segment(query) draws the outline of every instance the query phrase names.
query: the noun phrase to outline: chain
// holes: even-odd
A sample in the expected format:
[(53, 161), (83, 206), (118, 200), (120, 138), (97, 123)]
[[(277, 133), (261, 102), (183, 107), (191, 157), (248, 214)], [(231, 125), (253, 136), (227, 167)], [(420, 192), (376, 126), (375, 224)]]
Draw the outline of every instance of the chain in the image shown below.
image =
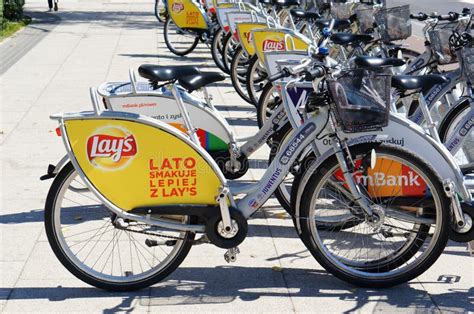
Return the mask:
[(180, 240), (188, 242), (196, 243), (200, 241), (200, 239), (194, 240), (196, 239), (188, 239), (181, 237), (167, 235), (159, 233), (152, 232), (144, 230), (140, 230), (142, 231), (131, 229), (126, 227), (122, 227), (116, 224), (114, 224), (115, 228), (125, 231), (142, 234), (154, 236), (164, 238), (176, 240)]

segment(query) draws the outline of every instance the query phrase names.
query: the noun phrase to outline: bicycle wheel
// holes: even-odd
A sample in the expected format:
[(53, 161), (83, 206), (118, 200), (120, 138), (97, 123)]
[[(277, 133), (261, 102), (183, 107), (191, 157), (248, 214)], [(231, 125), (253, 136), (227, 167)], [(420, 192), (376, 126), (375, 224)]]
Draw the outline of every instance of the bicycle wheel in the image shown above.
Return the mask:
[(155, 16), (159, 22), (164, 23), (165, 23), (166, 18), (166, 7), (163, 0), (155, 0), (154, 13)]
[[(102, 289), (117, 291), (126, 291), (140, 289), (153, 284), (165, 278), (180, 265), (190, 250), (195, 233), (165, 231), (149, 225), (127, 220), (117, 220), (115, 215), (104, 206), (85, 185), (73, 167), (72, 163), (68, 163), (55, 178), (47, 197), (45, 208), (45, 226), (48, 240), (56, 256), (65, 267), (80, 280)], [(190, 217), (166, 217), (176, 222), (189, 223)], [(153, 243), (158, 245), (149, 245)]]
[(237, 92), (241, 98), (247, 102), (252, 104), (252, 102), (247, 94), (246, 87), (246, 74), (248, 70), (248, 63), (249, 59), (246, 53), (243, 48), (239, 45), (235, 52), (234, 56), (231, 63), (231, 69), (230, 73), (232, 84)]
[[(461, 120), (471, 113), (471, 106), (469, 98), (465, 98), (452, 107), (446, 114), (442, 120), (439, 127), (438, 131), (440, 139), (444, 143), (453, 136), (454, 132), (456, 128), (461, 122)], [(466, 137), (463, 143), (461, 148), (454, 156), (454, 157), (459, 165), (465, 165), (470, 164), (474, 162), (474, 135), (471, 129), (469, 129), (469, 133)]]
[(261, 66), (257, 56), (255, 54), (251, 59), (249, 63), (249, 69), (247, 75), (246, 81), (247, 85), (247, 90), (250, 98), (255, 106), (258, 106), (260, 95), (267, 82), (267, 74), (264, 68)]
[(259, 98), (259, 101), (257, 107), (257, 121), (259, 128), (262, 128), (264, 124), (272, 114), (274, 109), (278, 107), (281, 103), (281, 99), (280, 95), (274, 87), (272, 83), (267, 83), (264, 88)]
[[(377, 216), (371, 221), (365, 218), (361, 209), (354, 205), (350, 194), (346, 188), (337, 159), (334, 155), (323, 163), (305, 186), (301, 199), (300, 221), (305, 244), (319, 263), (328, 271), (340, 279), (359, 286), (376, 287), (388, 287), (406, 282), (425, 272), (437, 259), (444, 250), (450, 230), (450, 212), (449, 201), (444, 192), (441, 181), (434, 171), (419, 158), (403, 149), (395, 146), (371, 143), (355, 146), (350, 149), (356, 168), (355, 178)], [(359, 223), (343, 231), (319, 227), (321, 221), (332, 221), (341, 217), (341, 210), (344, 215), (350, 212)], [(371, 149), (377, 150), (377, 160), (375, 169), (370, 168)], [(406, 189), (411, 183), (411, 189)]]
[(237, 47), (238, 43), (233, 36), (230, 33), (226, 35), (224, 42), (222, 53), (222, 57), (224, 68), (226, 73), (230, 74), (231, 63), (236, 50), (236, 45)]
[(164, 37), (165, 43), (169, 50), (174, 54), (179, 56), (183, 56), (188, 54), (192, 52), (198, 44), (199, 40), (198, 36), (187, 31), (183, 30), (176, 26), (172, 19), (168, 18), (165, 23), (164, 30)]
[(219, 28), (214, 34), (212, 39), (211, 48), (211, 54), (213, 59), (215, 63), (218, 68), (225, 72), (225, 68), (223, 62), (222, 53), (224, 41), (224, 37), (225, 33), (223, 29)]

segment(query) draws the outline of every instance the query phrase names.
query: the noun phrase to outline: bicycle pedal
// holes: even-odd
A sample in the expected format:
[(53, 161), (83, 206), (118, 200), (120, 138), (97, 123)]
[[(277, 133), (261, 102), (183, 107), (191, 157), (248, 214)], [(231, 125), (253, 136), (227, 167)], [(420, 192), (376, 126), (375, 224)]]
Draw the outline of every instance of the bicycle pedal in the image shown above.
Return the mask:
[(153, 247), (161, 245), (169, 246), (173, 246), (176, 245), (177, 241), (178, 240), (173, 240), (159, 241), (150, 239), (146, 239), (145, 242), (145, 244), (149, 247)]
[(231, 263), (236, 262), (237, 258), (237, 254), (241, 253), (240, 252), (239, 248), (237, 247), (233, 248), (228, 249), (224, 255), (224, 258), (227, 263)]

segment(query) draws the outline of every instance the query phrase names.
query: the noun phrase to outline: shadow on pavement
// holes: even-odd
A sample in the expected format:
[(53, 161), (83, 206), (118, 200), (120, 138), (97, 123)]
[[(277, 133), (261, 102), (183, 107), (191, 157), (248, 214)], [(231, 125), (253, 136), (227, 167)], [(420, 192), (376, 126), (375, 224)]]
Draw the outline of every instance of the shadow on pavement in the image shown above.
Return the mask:
[[(434, 311), (446, 309), (453, 311), (467, 311), (471, 308), (474, 294), (474, 288), (467, 290), (458, 290), (450, 289), (448, 293), (429, 295), (423, 289), (423, 281), (419, 286), (420, 289), (413, 287), (418, 285), (415, 281), (411, 286), (403, 285), (388, 289), (373, 289), (357, 288), (341, 281), (323, 271), (317, 271), (310, 269), (285, 269), (280, 272), (271, 271), (271, 268), (218, 266), (214, 268), (180, 268), (171, 276), (170, 280), (141, 291), (129, 293), (112, 293), (93, 288), (65, 287), (59, 286), (55, 288), (43, 287), (29, 287), (15, 288), (10, 295), (9, 300), (26, 300), (45, 299), (55, 303), (68, 299), (77, 299), (121, 297), (122, 301), (116, 306), (104, 311), (130, 310), (137, 302), (141, 306), (149, 306), (151, 310), (158, 310), (160, 306), (202, 305), (211, 304), (224, 304), (238, 300), (248, 302), (257, 300), (262, 297), (285, 297), (289, 295), (293, 298), (336, 298), (340, 300), (356, 302), (354, 306), (346, 312), (355, 311), (364, 307), (372, 309), (375, 307), (375, 312), (408, 309), (412, 311)], [(0, 288), (0, 295), (4, 295), (12, 288)], [(369, 303), (375, 303), (372, 307)]]

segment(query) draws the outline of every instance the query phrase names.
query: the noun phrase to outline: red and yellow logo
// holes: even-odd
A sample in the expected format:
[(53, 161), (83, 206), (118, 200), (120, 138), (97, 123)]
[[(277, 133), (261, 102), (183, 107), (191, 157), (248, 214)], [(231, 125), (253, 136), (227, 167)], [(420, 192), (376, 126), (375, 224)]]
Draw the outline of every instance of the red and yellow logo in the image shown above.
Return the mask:
[(184, 10), (184, 5), (182, 1), (176, 0), (178, 1), (175, 1), (172, 5), (172, 11), (176, 13), (179, 13)]
[(92, 165), (98, 168), (106, 170), (116, 170), (121, 169), (127, 166), (137, 153), (137, 143), (134, 136), (127, 129), (116, 127), (104, 127), (99, 129), (87, 139), (87, 153), (88, 159)]
[(284, 40), (276, 39), (267, 39), (263, 41), (262, 46), (262, 51), (285, 51), (285, 45)]

